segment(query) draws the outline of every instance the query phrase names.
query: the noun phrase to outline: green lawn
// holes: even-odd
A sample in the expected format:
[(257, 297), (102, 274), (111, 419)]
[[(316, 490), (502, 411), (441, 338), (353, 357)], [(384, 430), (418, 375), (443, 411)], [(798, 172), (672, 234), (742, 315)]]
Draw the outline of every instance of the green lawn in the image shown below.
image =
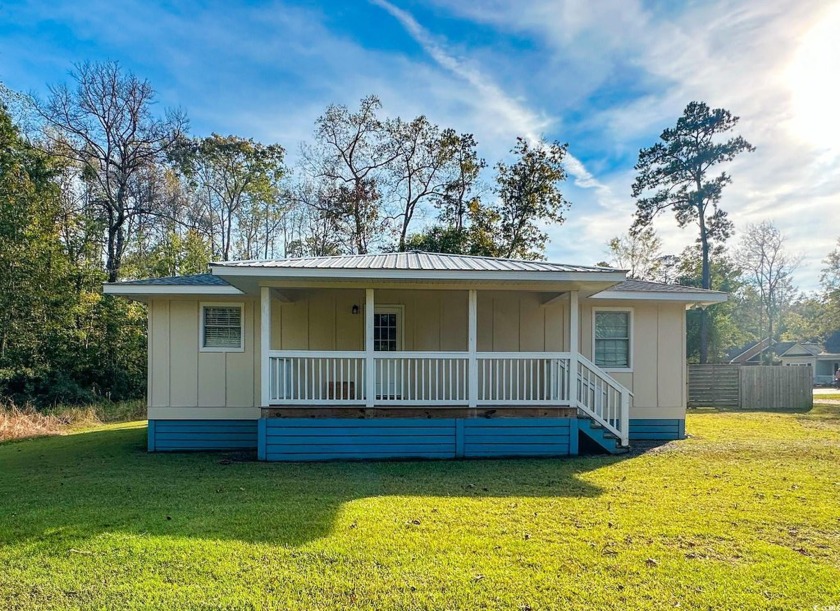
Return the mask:
[(810, 608), (840, 604), (840, 406), (820, 406), (808, 413), (691, 413), (686, 428), (693, 438), (634, 456), (544, 460), (296, 464), (266, 464), (213, 454), (147, 455), (144, 424), (109, 425), (76, 434), (0, 444), (0, 609), (86, 608), (502, 608), (506, 609), (581, 608)]
[(824, 400), (835, 401), (840, 400), (840, 392), (836, 392), (838, 393), (833, 393), (817, 394), (813, 397), (815, 402), (826, 401)]

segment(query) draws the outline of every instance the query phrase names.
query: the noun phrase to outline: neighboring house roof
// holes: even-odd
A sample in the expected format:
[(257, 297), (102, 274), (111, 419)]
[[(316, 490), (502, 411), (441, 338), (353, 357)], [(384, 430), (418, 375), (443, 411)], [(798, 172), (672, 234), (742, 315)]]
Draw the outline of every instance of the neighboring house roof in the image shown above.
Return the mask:
[(811, 343), (805, 343), (793, 342), (788, 345), (785, 350), (779, 349), (776, 352), (782, 356), (815, 356), (821, 352), (821, 347), (819, 344)]
[(796, 345), (796, 342), (791, 342), (776, 342), (774, 346), (775, 347), (775, 351), (777, 355), (782, 355)]
[(615, 273), (622, 271), (605, 267), (572, 265), (540, 261), (532, 261), (465, 255), (411, 251), (410, 252), (312, 257), (271, 260), (253, 260), (211, 263), (211, 267), (291, 269), (321, 269), (338, 270), (349, 269), (382, 270), (465, 271), (581, 272)]
[(729, 364), (735, 364), (746, 363), (757, 357), (762, 353), (770, 346), (770, 342), (769, 338), (765, 338), (760, 341), (755, 342), (751, 342), (746, 345), (731, 351), (728, 355), (730, 357)]

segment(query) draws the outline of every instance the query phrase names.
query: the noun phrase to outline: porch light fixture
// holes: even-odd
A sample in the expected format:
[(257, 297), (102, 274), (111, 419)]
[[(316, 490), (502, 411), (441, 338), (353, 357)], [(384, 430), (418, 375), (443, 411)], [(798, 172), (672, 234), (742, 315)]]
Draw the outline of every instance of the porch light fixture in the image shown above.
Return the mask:
[(358, 315), (360, 310), (359, 306), (354, 304), (351, 310), (353, 315)]

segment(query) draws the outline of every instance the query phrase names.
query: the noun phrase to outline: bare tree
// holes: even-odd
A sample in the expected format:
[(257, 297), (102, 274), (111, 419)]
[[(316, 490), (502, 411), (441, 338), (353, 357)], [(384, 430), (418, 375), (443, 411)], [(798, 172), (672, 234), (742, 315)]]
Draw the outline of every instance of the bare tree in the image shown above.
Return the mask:
[(119, 279), (122, 259), (133, 225), (141, 217), (149, 212), (148, 201), (135, 199), (131, 183), (148, 167), (159, 162), (186, 127), (186, 117), (179, 111), (166, 110), (161, 118), (152, 113), (156, 95), (150, 84), (129, 72), (124, 72), (116, 62), (78, 64), (71, 74), (73, 89), (66, 84), (50, 87), (50, 95), (46, 102), (36, 102), (37, 113), (46, 124), (45, 133), (54, 151), (75, 163), (80, 176), (89, 184), (94, 196), (92, 200), (99, 212), (105, 228), (106, 269), (109, 282)]
[(762, 317), (766, 323), (766, 335), (772, 343), (778, 330), (783, 308), (792, 298), (794, 291), (792, 275), (801, 261), (801, 257), (789, 254), (784, 247), (785, 239), (777, 227), (768, 221), (747, 226), (738, 251), (738, 255), (742, 268), (749, 278), (750, 283), (758, 293), (762, 310)]
[(291, 203), (289, 213), (283, 218), (284, 255), (288, 257), (321, 256), (340, 254), (343, 246), (340, 242), (341, 234), (336, 231), (333, 220), (324, 210), (328, 207), (326, 200), (330, 195), (319, 189), (320, 183), (300, 182), (290, 192)]
[(388, 141), (383, 122), (376, 116), (382, 105), (376, 96), (369, 96), (361, 100), (359, 111), (352, 112), (344, 105), (330, 105), (316, 121), (315, 145), (303, 148), (304, 165), (312, 178), (323, 183), (318, 192), (332, 192), (331, 196), (320, 200), (321, 210), (333, 223), (335, 228), (349, 237), (349, 251), (357, 253), (367, 253), (372, 242), (382, 233), (383, 223), (381, 211), (381, 186), (385, 169), (397, 158), (398, 152)]
[(448, 187), (455, 179), (454, 175), (460, 169), (456, 157), (458, 140), (450, 129), (443, 135), (437, 125), (431, 124), (425, 116), (420, 116), (409, 122), (405, 122), (398, 118), (385, 123), (385, 128), (396, 156), (390, 166), (394, 189), (397, 211), (396, 217), (400, 223), (398, 243), (398, 251), (404, 251), (409, 228), (420, 202), (443, 198)]

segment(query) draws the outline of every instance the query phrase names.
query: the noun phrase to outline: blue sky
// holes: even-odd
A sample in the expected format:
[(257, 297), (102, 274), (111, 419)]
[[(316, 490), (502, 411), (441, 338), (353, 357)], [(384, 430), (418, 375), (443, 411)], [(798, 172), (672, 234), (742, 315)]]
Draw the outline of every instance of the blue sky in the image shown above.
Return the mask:
[[(568, 198), (574, 203), (565, 225), (550, 228), (549, 258), (584, 264), (603, 260), (606, 240), (627, 230), (633, 209), (630, 188), (638, 148), (651, 144), (693, 98), (727, 108), (742, 117), (739, 131), (758, 148), (727, 168), (735, 178), (722, 203), (738, 227), (770, 218), (788, 235), (790, 248), (804, 256), (797, 280), (806, 289), (816, 288), (821, 262), (840, 236), (840, 40), (840, 5), (822, 0), (703, 1), (565, 0), (431, 0), (188, 2), (77, 0), (73, 2), (4, 2), (0, 7), (0, 80), (11, 88), (43, 95), (47, 84), (65, 81), (74, 61), (114, 59), (152, 82), (163, 106), (182, 106), (190, 117), (193, 134), (235, 134), (283, 144), (293, 158), (325, 105), (334, 102), (352, 105), (369, 92), (380, 95), (387, 114), (411, 116), (423, 113), (439, 124), (476, 134), (482, 156), (493, 162), (503, 156), (518, 135), (556, 139), (570, 143)], [(672, 216), (663, 216), (656, 225), (668, 251), (677, 252), (696, 238), (693, 229), (678, 230)]]

